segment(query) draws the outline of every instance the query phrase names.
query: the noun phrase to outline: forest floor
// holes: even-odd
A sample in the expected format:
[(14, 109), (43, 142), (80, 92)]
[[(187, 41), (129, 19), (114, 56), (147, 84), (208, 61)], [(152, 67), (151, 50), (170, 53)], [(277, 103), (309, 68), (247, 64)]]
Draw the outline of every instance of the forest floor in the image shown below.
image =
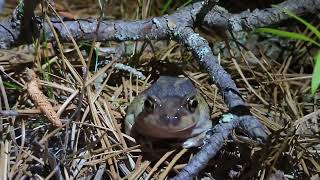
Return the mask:
[[(1, 117), (1, 166), (8, 178), (18, 179), (32, 177), (36, 179), (65, 178), (89, 179), (98, 178), (111, 179), (120, 177), (124, 179), (152, 178), (159, 179), (173, 176), (183, 168), (198, 149), (185, 150), (181, 149), (170, 150), (158, 159), (146, 159), (132, 137), (123, 133), (123, 122), (127, 107), (135, 96), (150, 86), (163, 73), (177, 70), (191, 79), (204, 96), (210, 107), (212, 120), (216, 123), (228, 109), (218, 89), (204, 69), (200, 68), (191, 53), (174, 41), (161, 41), (116, 43), (118, 42), (77, 42), (80, 48), (81, 56), (72, 43), (47, 42), (24, 45), (7, 50), (0, 50), (0, 71), (1, 109), (13, 109), (19, 116)], [(241, 131), (236, 131), (218, 154), (197, 177), (217, 179), (279, 179), (283, 177), (290, 179), (319, 179), (320, 167), (320, 141), (319, 134), (320, 94), (311, 95), (310, 86), (314, 63), (313, 58), (317, 49), (310, 44), (254, 32), (241, 32), (235, 34), (236, 39), (225, 40), (220, 31), (199, 28), (198, 33), (208, 40), (214, 52), (219, 58), (220, 63), (236, 83), (243, 97), (251, 108), (251, 112), (269, 129), (270, 139), (265, 145), (261, 145), (245, 136)], [(165, 1), (139, 0), (126, 0), (116, 1), (110, 0), (104, 11), (105, 19), (143, 19), (173, 12), (187, 1), (177, 1), (164, 9)], [(99, 18), (101, 6), (95, 0), (70, 0), (68, 1), (55, 1), (55, 6), (60, 16), (70, 19)], [(37, 75), (36, 82), (59, 116), (64, 125), (59, 128), (53, 126), (31, 99), (29, 86), (30, 82), (26, 68), (32, 69)], [(312, 38), (313, 34), (293, 19), (275, 26), (305, 34)], [(8, 1), (0, 19), (8, 18), (17, 4), (12, 1)], [(233, 12), (239, 12), (247, 8), (244, 4), (239, 5), (225, 2), (226, 9), (231, 8)], [(260, 0), (246, 4), (252, 8), (269, 6), (271, 1)], [(123, 57), (118, 57), (116, 48), (122, 46), (127, 47)], [(87, 68), (83, 68), (79, 56), (84, 57)], [(319, 18), (313, 18), (312, 24), (319, 27)], [(36, 14), (42, 14), (39, 9)], [(66, 58), (61, 58), (62, 53)]]

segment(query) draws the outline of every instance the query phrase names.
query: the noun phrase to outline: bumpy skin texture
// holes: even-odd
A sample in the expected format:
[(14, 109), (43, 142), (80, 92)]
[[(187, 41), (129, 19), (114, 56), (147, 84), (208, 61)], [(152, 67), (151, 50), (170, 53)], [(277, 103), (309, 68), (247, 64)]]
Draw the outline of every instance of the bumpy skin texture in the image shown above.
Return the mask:
[(125, 129), (126, 133), (135, 137), (135, 134), (139, 134), (139, 136), (144, 136), (144, 139), (179, 139), (183, 141), (182, 147), (186, 148), (195, 147), (203, 144), (203, 140), (206, 131), (212, 127), (212, 123), (209, 116), (209, 109), (207, 103), (192, 83), (191, 80), (185, 77), (165, 76), (161, 76), (152, 86), (135, 98), (128, 108), (125, 120)]

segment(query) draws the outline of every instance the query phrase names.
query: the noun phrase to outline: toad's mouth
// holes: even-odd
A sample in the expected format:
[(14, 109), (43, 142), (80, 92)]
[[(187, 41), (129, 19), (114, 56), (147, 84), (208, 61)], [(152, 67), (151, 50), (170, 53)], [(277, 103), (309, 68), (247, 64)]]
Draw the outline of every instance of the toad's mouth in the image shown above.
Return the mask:
[(138, 132), (140, 134), (146, 136), (157, 138), (177, 139), (185, 139), (196, 135), (191, 133), (196, 126), (196, 122), (190, 124), (186, 126), (179, 128), (171, 128), (167, 126), (163, 126), (152, 123), (149, 123), (143, 120), (139, 120), (134, 124), (133, 129), (133, 130)]

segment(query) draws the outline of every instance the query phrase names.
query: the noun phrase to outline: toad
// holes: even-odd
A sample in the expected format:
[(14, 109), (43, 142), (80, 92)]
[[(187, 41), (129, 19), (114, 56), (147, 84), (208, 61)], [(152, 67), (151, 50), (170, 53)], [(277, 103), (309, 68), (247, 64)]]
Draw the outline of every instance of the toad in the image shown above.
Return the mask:
[(160, 76), (160, 78), (151, 86), (136, 97), (128, 107), (125, 119), (125, 132), (135, 138), (141, 136), (145, 139), (164, 139), (168, 140), (172, 139), (179, 140), (184, 148), (196, 147), (202, 145), (206, 131), (212, 127), (212, 123), (210, 118), (208, 105), (203, 97), (193, 84), (189, 78), (173, 76)]

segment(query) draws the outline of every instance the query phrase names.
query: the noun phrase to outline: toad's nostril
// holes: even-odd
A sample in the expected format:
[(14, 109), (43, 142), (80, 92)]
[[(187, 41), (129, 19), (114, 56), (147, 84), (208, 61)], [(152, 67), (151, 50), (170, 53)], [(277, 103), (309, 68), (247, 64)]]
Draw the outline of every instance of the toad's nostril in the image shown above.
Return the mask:
[(172, 114), (170, 113), (163, 113), (160, 115), (160, 119), (159, 119), (161, 124), (165, 126), (177, 126), (179, 124), (180, 118), (177, 114), (173, 113)]
[(178, 117), (176, 116), (171, 116), (166, 114), (165, 117), (166, 125), (177, 125), (178, 123)]

